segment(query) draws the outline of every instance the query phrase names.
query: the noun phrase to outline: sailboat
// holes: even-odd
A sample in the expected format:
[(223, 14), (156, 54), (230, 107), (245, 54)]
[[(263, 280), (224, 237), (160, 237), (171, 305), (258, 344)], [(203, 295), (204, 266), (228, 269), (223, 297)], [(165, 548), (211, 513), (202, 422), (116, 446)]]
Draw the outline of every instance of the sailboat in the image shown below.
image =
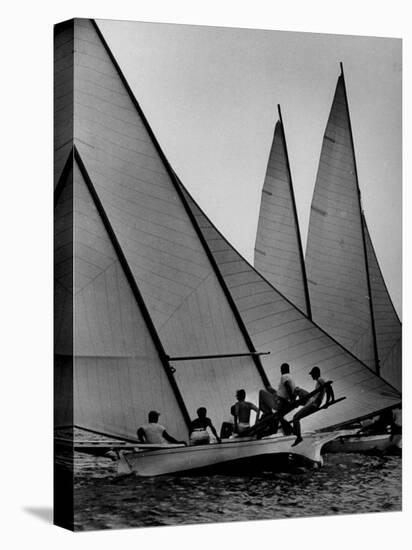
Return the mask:
[(362, 207), (344, 74), (342, 66), (323, 140), (322, 149), (311, 208), (306, 257), (306, 265), (313, 319), (328, 330), (334, 337), (395, 388), (401, 391), (401, 325), (383, 278), (373, 246)]
[(216, 427), (227, 420), (235, 389), (245, 387), (249, 399), (256, 401), (259, 389), (278, 376), (278, 367), (285, 359), (291, 363), (297, 383), (307, 385), (309, 367), (315, 363), (334, 381), (335, 395), (349, 398), (304, 421), (304, 442), (292, 449), (293, 436), (273, 436), (259, 440), (243, 438), (200, 448), (142, 448), (123, 455), (118, 465), (142, 475), (159, 475), (261, 456), (296, 453), (321, 464), (320, 447), (338, 434), (313, 431), (398, 402), (399, 394), (318, 327), (249, 265), (213, 226), (177, 178), (95, 21), (76, 19), (55, 27), (55, 118), (55, 427), (73, 426), (105, 436), (136, 443), (136, 427), (145, 423), (148, 410), (159, 409), (170, 433), (183, 441), (187, 436), (189, 423), (199, 405), (205, 406)]
[[(389, 296), (376, 256), (361, 207), (347, 100), (342, 69), (325, 133), (312, 206), (306, 259), (307, 267), (304, 262), (285, 136), (280, 110), (276, 126), (263, 187), (255, 249), (255, 267), (310, 317), (326, 330), (376, 372), (400, 390), (401, 358), (401, 326)], [(390, 446), (390, 435), (383, 435), (378, 442), (376, 437), (351, 437), (349, 448), (369, 448), (373, 445), (383, 448)], [(343, 444), (331, 443), (326, 448), (344, 450)]]

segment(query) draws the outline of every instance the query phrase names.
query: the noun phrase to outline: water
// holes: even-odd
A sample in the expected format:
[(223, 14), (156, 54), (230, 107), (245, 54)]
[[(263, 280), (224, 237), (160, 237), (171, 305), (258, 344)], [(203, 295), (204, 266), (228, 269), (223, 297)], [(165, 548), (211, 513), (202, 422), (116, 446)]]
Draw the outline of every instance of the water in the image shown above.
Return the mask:
[(268, 519), (401, 510), (401, 458), (394, 456), (369, 456), (353, 454), (326, 454), (324, 467), (319, 469), (304, 468), (296, 465), (283, 472), (264, 472), (257, 475), (169, 476), (154, 478), (139, 478), (134, 475), (117, 476), (115, 464), (106, 458), (97, 458), (76, 452), (75, 459), (75, 530), (86, 530), (147, 526), (171, 525)]

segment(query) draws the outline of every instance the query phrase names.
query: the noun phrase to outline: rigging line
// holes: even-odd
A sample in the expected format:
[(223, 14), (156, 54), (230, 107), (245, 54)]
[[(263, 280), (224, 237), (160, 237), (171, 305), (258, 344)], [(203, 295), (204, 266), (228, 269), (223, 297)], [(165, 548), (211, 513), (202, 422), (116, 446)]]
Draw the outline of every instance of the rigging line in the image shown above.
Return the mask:
[[(80, 288), (75, 293), (76, 296), (91, 284), (99, 277), (115, 264), (119, 262), (119, 261), (116, 257), (107, 267), (103, 269), (95, 276), (88, 281), (85, 285)], [(76, 272), (74, 275), (74, 279), (76, 280)], [(78, 259), (83, 259), (81, 258), (77, 258)], [(75, 257), (75, 262), (76, 260), (76, 258)]]
[(91, 180), (81, 157), (75, 145), (73, 145), (74, 158), (78, 166), (99, 213), (110, 240), (114, 248), (137, 303), (139, 307), (147, 327), (150, 333), (163, 366), (172, 388), (186, 424), (189, 428), (191, 420), (181, 393), (171, 370), (164, 348), (143, 298), (118, 240), (98, 195)]
[(196, 287), (192, 289), (190, 293), (188, 295), (184, 296), (182, 301), (172, 312), (163, 323), (160, 324), (158, 328), (159, 332), (169, 321), (175, 314), (178, 311), (185, 305), (186, 305), (187, 301), (192, 295), (198, 291), (200, 286), (208, 279), (212, 276), (213, 272), (211, 270), (206, 276), (202, 278)]
[(68, 174), (69, 174), (73, 164), (73, 145), (70, 150), (62, 171), (54, 191), (54, 208), (56, 208), (59, 199), (67, 181)]
[(400, 335), (391, 346), (388, 351), (386, 355), (383, 359), (382, 362), (384, 363), (389, 357), (392, 352), (396, 346), (400, 343), (402, 344), (402, 335)]
[(349, 124), (349, 128), (350, 140), (352, 149), (355, 177), (358, 195), (358, 203), (362, 237), (367, 283), (368, 290), (372, 329), (375, 358), (375, 366), (377, 375), (380, 376), (380, 365), (377, 342), (377, 338), (373, 305), (372, 300), (371, 285), (366, 245), (365, 228), (363, 222), (363, 211), (361, 201), (361, 197), (355, 153), (351, 120), (349, 110), (349, 106), (342, 62), (340, 62), (341, 74), (342, 81), (345, 100), (345, 108)]
[[(204, 249), (217, 279), (226, 298), (242, 335), (247, 346), (251, 352), (256, 352), (253, 342), (245, 325), (235, 302), (228, 287), (224, 277), (221, 272), (217, 262), (201, 229), (198, 221), (185, 195), (186, 192), (196, 206), (198, 206), (180, 180), (175, 172), (171, 168), (173, 175), (173, 181), (186, 210)], [(251, 355), (256, 367), (265, 387), (269, 387), (271, 384), (258, 355)], [(205, 214), (199, 209), (203, 215)], [(209, 223), (210, 220), (206, 217)]]
[[(362, 365), (376, 376), (377, 376), (376, 371), (375, 371), (367, 365), (352, 352), (346, 348), (335, 338), (328, 333), (319, 325), (313, 320), (308, 319), (307, 315), (280, 291), (276, 288), (241, 255), (229, 242), (210, 220), (180, 181), (177, 175), (175, 176), (180, 183), (181, 187), (190, 198), (193, 203), (199, 211), (206, 219), (210, 225), (214, 230), (228, 246), (229, 250), (235, 254), (241, 261), (245, 263), (252, 272), (257, 275), (260, 283), (263, 283), (267, 286), (291, 306), (295, 310), (299, 312), (311, 325), (309, 330), (314, 327), (315, 328), (332, 341), (343, 351)], [(385, 383), (389, 386), (399, 395), (400, 392), (391, 384), (385, 380)], [(251, 282), (252, 283), (244, 283), (243, 286), (255, 283)], [(267, 290), (263, 290), (260, 294), (267, 292)]]
[[(58, 285), (65, 290), (68, 296), (72, 296), (73, 294), (73, 289), (68, 288), (67, 286), (62, 283), (59, 279), (54, 279), (54, 283), (57, 285)], [(71, 278), (72, 282), (73, 282), (73, 277)]]
[(69, 139), (62, 144), (56, 148), (54, 150), (54, 154), (55, 154), (61, 149), (72, 141), (73, 139), (71, 136)]

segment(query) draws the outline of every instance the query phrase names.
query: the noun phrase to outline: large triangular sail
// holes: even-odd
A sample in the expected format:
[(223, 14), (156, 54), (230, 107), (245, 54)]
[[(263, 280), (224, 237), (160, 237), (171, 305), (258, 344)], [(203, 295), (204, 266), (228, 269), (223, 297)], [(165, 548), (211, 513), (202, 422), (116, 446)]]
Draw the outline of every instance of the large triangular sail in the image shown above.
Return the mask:
[(320, 367), (325, 378), (333, 380), (336, 397), (345, 395), (347, 399), (318, 415), (303, 420), (304, 429), (319, 429), (369, 414), (388, 406), (398, 403), (400, 398), (397, 391), (381, 379), (371, 370), (310, 320), (279, 292), (239, 254), (219, 232), (191, 197), (188, 192), (184, 190), (186, 198), (222, 276), (225, 284), (256, 348), (265, 348), (272, 354), (262, 358), (265, 371), (275, 386), (279, 376), (279, 365), (287, 361), (291, 366), (294, 378), (300, 387), (310, 387), (309, 369), (315, 364)]
[[(190, 416), (195, 416), (198, 406), (206, 406), (216, 424), (227, 419), (236, 388), (245, 387), (256, 392), (266, 382), (258, 358), (247, 354), (255, 351), (233, 310), (181, 196), (168, 164), (143, 114), (95, 23), (88, 20), (75, 19), (74, 24), (74, 141), (78, 156), (94, 188), (109, 223), (165, 351), (171, 356), (196, 356), (212, 354), (245, 353), (245, 357), (208, 360), (197, 360), (173, 363), (175, 381)], [(96, 326), (93, 330), (104, 336), (106, 349), (113, 348), (109, 328), (105, 332)], [(84, 315), (94, 320), (96, 307), (90, 301), (84, 308)], [(121, 401), (124, 407), (131, 407), (139, 395), (130, 393)], [(82, 394), (79, 410), (87, 411), (88, 390)], [(116, 426), (112, 418), (107, 433), (113, 434)], [(89, 415), (84, 413), (82, 425), (87, 428)], [(146, 392), (145, 382), (139, 391)], [(84, 278), (79, 274), (79, 286)], [(93, 400), (101, 394), (93, 393)]]
[[(386, 378), (400, 390), (400, 355), (394, 347), (391, 360), (382, 339), (385, 333), (386, 315), (393, 317), (393, 312), (386, 305), (382, 308), (378, 303), (382, 296), (380, 288), (384, 283), (363, 218), (350, 119), (343, 72), (339, 77), (323, 140), (322, 148), (311, 209), (306, 255), (306, 266), (313, 319), (348, 349), (379, 374), (383, 376), (390, 372), (397, 371), (398, 375)], [(388, 362), (398, 362), (397, 366), (380, 366)], [(395, 332), (400, 336), (400, 323)], [(389, 321), (392, 327), (389, 331), (393, 334), (393, 322)], [(384, 300), (390, 301), (388, 294)]]
[(136, 427), (146, 421), (148, 409), (160, 408), (170, 419), (170, 428), (181, 437), (186, 436), (186, 422), (166, 375), (160, 357), (126, 277), (122, 266), (76, 161), (62, 186), (55, 210), (55, 326), (56, 410), (55, 423), (56, 427), (72, 425), (133, 440), (136, 436)]
[(276, 125), (268, 162), (262, 193), (255, 249), (254, 264), (257, 270), (301, 310), (310, 317), (310, 307), (303, 254), (295, 201), (283, 123), (279, 106), (279, 120)]
[(370, 367), (376, 369), (377, 360), (369, 294), (368, 276), (366, 271), (365, 252), (359, 197), (359, 192), (343, 74), (341, 74), (338, 81), (329, 118), (324, 135), (321, 154), (311, 209), (306, 256), (306, 264), (313, 319)]
[(184, 438), (187, 432), (186, 423), (164, 369), (159, 352), (128, 282), (122, 266), (77, 164), (74, 168), (75, 264), (74, 368), (74, 424), (105, 433), (131, 438), (136, 437), (136, 428), (147, 421), (147, 411), (158, 408), (168, 420), (168, 427), (177, 437)]

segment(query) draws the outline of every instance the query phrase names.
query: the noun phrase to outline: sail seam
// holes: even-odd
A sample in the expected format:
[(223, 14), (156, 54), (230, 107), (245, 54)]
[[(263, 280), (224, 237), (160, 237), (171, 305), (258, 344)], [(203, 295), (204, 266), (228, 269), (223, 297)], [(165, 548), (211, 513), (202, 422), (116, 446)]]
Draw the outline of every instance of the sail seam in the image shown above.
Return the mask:
[(201, 279), (197, 286), (187, 295), (186, 295), (182, 301), (172, 312), (163, 323), (162, 323), (158, 326), (159, 331), (163, 328), (176, 313), (178, 311), (185, 305), (186, 305), (187, 301), (193, 294), (197, 292), (199, 288), (206, 280), (210, 278), (214, 271), (210, 271), (205, 277)]
[[(93, 25), (117, 72), (149, 135), (161, 159), (174, 187), (176, 190), (200, 240), (214, 272), (226, 297), (226, 298), (249, 350), (255, 352), (256, 350), (245, 327), (231, 295), (216, 264), (212, 253), (206, 243), (200, 228), (188, 204), (180, 186), (181, 184), (171, 166), (159, 144), (147, 119), (143, 111), (133, 93), (122, 71), (107, 43), (95, 20), (90, 20)], [(265, 385), (269, 386), (269, 381), (258, 356), (252, 356), (253, 360), (260, 375)]]
[[(305, 313), (300, 309), (289, 299), (277, 289), (259, 272), (233, 247), (205, 214), (181, 182), (180, 184), (197, 208), (207, 220), (210, 225), (227, 245), (229, 251), (233, 253), (248, 266), (251, 271), (258, 277), (259, 283), (263, 283), (269, 287), (269, 290), (273, 290), (306, 319), (310, 322), (312, 326), (319, 330), (324, 335), (336, 344), (341, 349), (351, 357), (363, 365), (364, 369), (365, 368), (376, 376), (376, 372), (344, 346), (335, 338), (328, 333), (312, 319), (309, 319)], [(391, 387), (398, 396), (400, 393), (393, 385), (386, 381), (385, 384)], [(256, 282), (249, 282), (239, 286), (254, 284)], [(258, 294), (265, 294), (268, 290), (266, 289)], [(263, 342), (264, 346), (267, 342)]]
[(191, 420), (184, 401), (170, 367), (164, 348), (139, 289), (131, 270), (102, 204), (100, 200), (76, 146), (74, 146), (74, 157), (76, 161), (100, 215), (111, 242), (116, 252), (119, 262), (122, 267), (132, 291), (152, 338), (173, 391), (187, 426), (188, 428)]

